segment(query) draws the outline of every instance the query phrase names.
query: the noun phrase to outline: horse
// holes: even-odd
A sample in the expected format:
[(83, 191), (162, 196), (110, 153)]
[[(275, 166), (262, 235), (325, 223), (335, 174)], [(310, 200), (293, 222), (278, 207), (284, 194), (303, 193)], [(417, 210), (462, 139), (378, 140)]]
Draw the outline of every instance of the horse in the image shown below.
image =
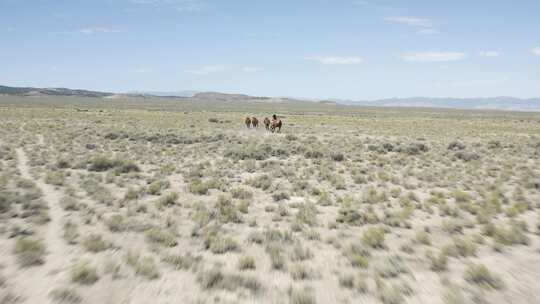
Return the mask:
[(274, 119), (271, 123), (270, 126), (270, 130), (272, 133), (276, 132), (276, 128), (277, 129), (277, 133), (281, 133), (282, 121), (278, 119)]
[(251, 123), (253, 128), (258, 128), (258, 124), (259, 122), (257, 118), (256, 117), (252, 117), (251, 119)]
[(263, 121), (266, 130), (270, 130), (270, 126), (271, 122), (269, 118), (267, 117), (265, 117), (265, 119)]
[(249, 129), (251, 126), (251, 119), (248, 117), (246, 117), (245, 122), (247, 128)]

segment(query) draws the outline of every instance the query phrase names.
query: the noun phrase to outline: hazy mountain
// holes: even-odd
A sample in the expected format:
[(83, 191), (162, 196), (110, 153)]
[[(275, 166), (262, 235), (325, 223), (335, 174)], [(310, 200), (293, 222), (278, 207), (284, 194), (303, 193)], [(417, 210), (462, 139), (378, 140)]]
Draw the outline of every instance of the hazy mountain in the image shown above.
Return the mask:
[(529, 111), (540, 111), (540, 98), (522, 99), (511, 97), (476, 98), (439, 98), (417, 97), (411, 98), (395, 98), (370, 101), (338, 101), (339, 103), (353, 105), (364, 105), (390, 107), (423, 107), (444, 108), (467, 109), (485, 109), (506, 110)]
[(16, 87), (0, 86), (0, 94), (7, 95), (32, 96), (48, 95), (59, 96), (69, 96), (92, 97), (105, 97), (114, 95), (113, 93), (92, 91), (86, 90), (73, 89), (61, 88), (44, 88), (22, 87)]
[(151, 91), (132, 91), (127, 93), (127, 94), (132, 95), (140, 95), (164, 97), (192, 97), (196, 94), (201, 92), (193, 90), (192, 90), (186, 90), (182, 91), (169, 92)]
[(216, 92), (201, 92), (196, 94), (192, 97), (195, 99), (214, 100), (232, 101), (253, 100), (268, 100), (271, 98), (267, 97), (258, 97), (242, 94), (232, 94)]
[(305, 103), (314, 102), (327, 105), (355, 105), (389, 107), (420, 107), (443, 108), (466, 109), (485, 109), (504, 110), (527, 111), (540, 111), (540, 98), (522, 99), (511, 97), (473, 98), (430, 98), (426, 97), (396, 98), (384, 99), (369, 101), (358, 101), (334, 99), (313, 100), (284, 97), (264, 97), (252, 96), (244, 94), (232, 94), (216, 92), (183, 91), (175, 92), (132, 92), (124, 94), (116, 94), (114, 93), (62, 88), (46, 88), (16, 87), (0, 86), (0, 95), (37, 96), (47, 95), (58, 96), (94, 97), (107, 98), (138, 97), (150, 98), (153, 97), (169, 97), (174, 98), (207, 101), (207, 100), (229, 102), (248, 101), (271, 102), (301, 102)]

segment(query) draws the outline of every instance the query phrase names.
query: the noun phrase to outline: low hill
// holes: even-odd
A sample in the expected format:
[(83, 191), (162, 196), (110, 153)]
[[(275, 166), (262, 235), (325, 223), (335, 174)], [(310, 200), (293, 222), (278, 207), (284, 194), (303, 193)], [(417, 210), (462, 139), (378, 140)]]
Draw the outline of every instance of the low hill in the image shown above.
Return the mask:
[(114, 95), (113, 93), (84, 90), (77, 89), (57, 88), (44, 88), (22, 87), (16, 87), (0, 86), (0, 94), (5, 95), (32, 96), (48, 95), (55, 96), (67, 96), (90, 97), (105, 97)]

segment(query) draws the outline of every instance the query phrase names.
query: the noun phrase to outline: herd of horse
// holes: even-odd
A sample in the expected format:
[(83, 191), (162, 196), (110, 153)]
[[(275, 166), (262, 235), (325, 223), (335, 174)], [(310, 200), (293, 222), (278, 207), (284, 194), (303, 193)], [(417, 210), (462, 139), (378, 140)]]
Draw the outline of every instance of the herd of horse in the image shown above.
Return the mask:
[[(281, 133), (282, 121), (278, 119), (276, 115), (273, 115), (272, 120), (271, 120), (267, 117), (264, 118), (263, 122), (267, 131)], [(259, 120), (255, 117), (246, 117), (245, 122), (247, 128), (258, 128), (259, 124)]]

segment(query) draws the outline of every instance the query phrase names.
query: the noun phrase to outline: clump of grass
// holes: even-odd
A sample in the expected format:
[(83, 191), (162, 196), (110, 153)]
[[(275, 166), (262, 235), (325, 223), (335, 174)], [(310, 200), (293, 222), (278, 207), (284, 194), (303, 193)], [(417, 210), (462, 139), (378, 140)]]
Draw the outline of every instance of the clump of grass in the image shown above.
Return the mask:
[(140, 170), (136, 164), (131, 161), (123, 159), (111, 159), (104, 155), (100, 155), (91, 159), (90, 164), (89, 170), (99, 172), (107, 171), (114, 168), (116, 172), (120, 173), (139, 172)]
[(317, 304), (316, 299), (312, 289), (308, 288), (301, 289), (291, 288), (289, 291), (289, 296), (290, 304)]
[(272, 269), (277, 270), (283, 270), (285, 267), (285, 259), (283, 255), (282, 256), (282, 251), (283, 251), (280, 245), (276, 243), (272, 243), (274, 244), (270, 244), (266, 247), (266, 251), (269, 256), (271, 264)]
[(139, 254), (133, 252), (129, 252), (126, 256), (126, 260), (127, 264), (134, 268), (136, 274), (144, 277), (150, 280), (156, 279), (160, 277), (160, 274), (157, 265), (152, 257), (143, 257), (141, 258)]
[(477, 246), (472, 240), (468, 238), (464, 238), (454, 237), (453, 239), (453, 243), (458, 255), (465, 257), (472, 256), (476, 256)]
[(235, 188), (231, 189), (231, 194), (233, 198), (238, 199), (250, 199), (253, 197), (253, 193), (250, 191), (245, 189), (245, 188), (237, 187), (239, 188)]
[(144, 258), (140, 259), (135, 268), (137, 276), (138, 275), (140, 275), (147, 278), (151, 280), (156, 279), (160, 277), (160, 274), (156, 264), (153, 258), (149, 257), (142, 257)]
[(60, 204), (63, 209), (67, 211), (78, 211), (79, 209), (79, 202), (73, 197), (69, 196), (65, 196), (60, 200)]
[(183, 255), (179, 254), (171, 254), (165, 255), (161, 260), (171, 265), (177, 270), (186, 270), (194, 268), (202, 259), (202, 257), (200, 256), (195, 256), (190, 253), (188, 253)]
[(59, 171), (51, 171), (47, 173), (45, 177), (45, 181), (48, 185), (49, 184), (56, 186), (60, 186), (64, 185), (65, 181), (65, 177), (63, 172)]
[(153, 229), (148, 230), (146, 234), (147, 239), (152, 243), (153, 243), (168, 247), (175, 247), (178, 243), (174, 234), (165, 230), (157, 228), (153, 228)]
[(76, 304), (82, 302), (82, 299), (74, 288), (57, 288), (53, 290), (52, 290), (49, 295), (55, 302), (67, 304), (67, 303), (72, 304)]
[(295, 280), (306, 280), (310, 279), (314, 277), (313, 270), (302, 264), (295, 264), (288, 268), (291, 275), (291, 277)]
[(101, 235), (97, 234), (92, 234), (88, 236), (82, 241), (83, 248), (84, 247), (87, 251), (95, 253), (103, 251), (109, 248), (110, 246), (103, 238)]
[(264, 190), (268, 190), (272, 185), (272, 178), (268, 175), (264, 174), (266, 175), (261, 175), (248, 180), (248, 184), (256, 188), (258, 188)]
[(230, 223), (228, 222), (239, 223), (243, 221), (235, 205), (233, 204), (232, 199), (229, 195), (219, 195), (216, 203), (216, 207), (219, 220), (223, 223)]
[(219, 235), (218, 230), (214, 229), (208, 229), (205, 233), (204, 239), (204, 243), (205, 249), (209, 249), (212, 253), (217, 254), (223, 254), (227, 252), (232, 251), (238, 250), (239, 246), (237, 241), (230, 237), (226, 237)]
[(168, 207), (172, 206), (176, 204), (178, 199), (178, 193), (174, 192), (172, 192), (165, 195), (158, 199), (158, 200), (156, 203), (157, 207), (160, 208), (164, 207)]
[(152, 182), (147, 188), (146, 193), (153, 195), (157, 195), (161, 194), (161, 192), (169, 187), (170, 185), (169, 181), (165, 180), (159, 180)]
[(87, 261), (79, 262), (73, 266), (70, 272), (71, 280), (76, 283), (86, 285), (91, 285), (95, 283), (95, 282), (99, 280), (99, 275), (98, 277), (97, 269), (93, 267)]
[(466, 303), (466, 299), (460, 287), (453, 284), (451, 284), (443, 291), (442, 298), (444, 303), (447, 304), (459, 304)]
[(384, 244), (385, 236), (385, 232), (383, 228), (379, 227), (369, 227), (364, 233), (362, 237), (362, 243), (365, 245), (375, 249), (384, 249), (385, 247), (385, 242)]
[(430, 262), (430, 269), (436, 272), (441, 272), (446, 270), (447, 269), (447, 265), (448, 259), (446, 252), (442, 251), (440, 251), (438, 255), (434, 255), (431, 251), (427, 251), (426, 255)]
[(238, 269), (241, 270), (251, 270), (256, 269), (256, 264), (255, 259), (251, 256), (242, 256), (238, 261)]
[(350, 289), (354, 288), (355, 283), (354, 278), (355, 277), (351, 274), (340, 275), (338, 281), (340, 286), (344, 288)]
[(40, 240), (33, 238), (28, 237), (26, 238), (22, 238), (17, 240), (15, 244), (14, 252), (17, 257), (17, 260), (22, 267), (26, 267), (40, 265), (44, 263), (45, 247), (44, 243)]
[(219, 268), (212, 268), (214, 269), (200, 271), (197, 277), (197, 281), (203, 289), (221, 289), (225, 290), (234, 291), (240, 288), (244, 288), (254, 293), (262, 289), (262, 285), (259, 280), (255, 277), (251, 276), (245, 276), (233, 274), (229, 274), (223, 273)]
[(348, 259), (353, 267), (366, 268), (369, 266), (370, 251), (365, 246), (361, 245), (352, 244), (347, 250), (345, 253), (345, 255)]
[(465, 272), (464, 277), (466, 281), (480, 286), (485, 288), (502, 289), (504, 285), (503, 281), (497, 276), (490, 271), (485, 265), (479, 264), (470, 264), (467, 268)]
[(415, 238), (416, 242), (417, 242), (424, 245), (431, 245), (431, 242), (429, 234), (425, 230), (421, 230), (417, 232)]
[(309, 226), (315, 226), (317, 223), (317, 209), (315, 205), (311, 203), (303, 203), (298, 206), (298, 212), (297, 212), (295, 217), (297, 222), (305, 224)]
[(308, 248), (303, 246), (299, 243), (296, 243), (292, 250), (290, 257), (292, 261), (302, 261), (310, 259), (314, 256), (313, 255), (312, 251)]
[(127, 224), (125, 219), (122, 215), (116, 214), (115, 214), (106, 219), (105, 222), (106, 226), (108, 227), (111, 232), (121, 232), (127, 230)]
[(380, 277), (385, 278), (393, 278), (398, 276), (403, 273), (407, 273), (410, 271), (406, 265), (404, 260), (398, 255), (393, 255), (388, 257), (387, 257), (380, 262), (376, 267), (375, 271)]

